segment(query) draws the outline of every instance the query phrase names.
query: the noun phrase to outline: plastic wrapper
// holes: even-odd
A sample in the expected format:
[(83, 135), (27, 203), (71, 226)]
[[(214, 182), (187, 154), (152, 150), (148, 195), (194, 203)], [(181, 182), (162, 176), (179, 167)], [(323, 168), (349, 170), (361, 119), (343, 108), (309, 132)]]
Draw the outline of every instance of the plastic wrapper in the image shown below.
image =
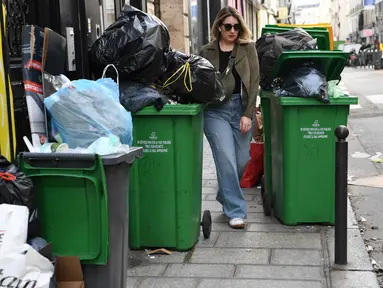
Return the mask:
[(326, 103), (330, 102), (328, 95), (327, 82), (326, 77), (318, 70), (314, 68), (306, 67), (300, 67), (302, 68), (293, 69), (285, 79), (276, 79), (276, 86), (273, 90), (274, 94), (280, 97), (304, 97), (315, 98), (322, 102)]
[(26, 206), (32, 215), (35, 208), (35, 200), (33, 188), (33, 184), (32, 180), (19, 170), (16, 166), (12, 164), (4, 157), (0, 155), (0, 204), (8, 204), (13, 205)]
[(136, 112), (142, 109), (147, 106), (154, 106), (158, 111), (162, 110), (163, 106), (169, 102), (167, 97), (163, 95), (158, 91), (154, 88), (141, 83), (135, 82), (126, 82), (120, 84), (120, 102), (127, 110), (132, 112)]
[(225, 89), (221, 77), (221, 75), (208, 60), (200, 56), (194, 55), (187, 55), (181, 52), (173, 50), (166, 54), (168, 65), (166, 73), (160, 79), (164, 94), (168, 95), (180, 103), (186, 104), (191, 103), (212, 103), (219, 104), (225, 97)]
[(68, 144), (70, 148), (74, 149), (78, 147), (87, 148), (95, 141), (101, 137), (108, 137), (112, 135), (118, 136), (122, 144), (132, 145), (132, 121), (131, 114), (119, 103), (119, 91), (118, 86), (111, 78), (103, 78), (96, 81), (85, 80), (85, 79), (75, 81), (68, 87), (61, 89), (51, 96), (44, 100), (47, 109), (50, 114), (63, 142)]
[(338, 98), (342, 96), (350, 96), (346, 94), (345, 93), (338, 85), (340, 81), (333, 80), (328, 82), (328, 95), (334, 98)]
[(260, 86), (264, 89), (269, 89), (273, 79), (272, 74), (274, 66), (281, 54), (285, 51), (313, 50), (317, 50), (317, 41), (310, 36), (306, 31), (300, 28), (297, 28), (292, 30), (281, 33), (273, 34), (265, 34), (259, 38), (256, 44), (260, 68)]
[(121, 15), (116, 22), (107, 28), (99, 39), (92, 46), (90, 52), (92, 70), (97, 79), (100, 77), (105, 66), (109, 64), (114, 64), (118, 70), (121, 80), (135, 80), (143, 82), (152, 83), (166, 70), (165, 57), (164, 53), (168, 51), (170, 43), (170, 36), (167, 28), (156, 16), (145, 13), (129, 5), (125, 5), (122, 10)]

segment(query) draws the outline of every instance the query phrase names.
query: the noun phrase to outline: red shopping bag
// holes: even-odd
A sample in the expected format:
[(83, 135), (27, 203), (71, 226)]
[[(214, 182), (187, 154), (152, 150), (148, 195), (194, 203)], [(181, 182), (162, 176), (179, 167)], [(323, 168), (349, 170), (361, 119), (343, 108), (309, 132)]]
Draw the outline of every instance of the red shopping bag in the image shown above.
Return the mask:
[(252, 142), (250, 145), (250, 155), (251, 159), (249, 161), (247, 165), (244, 173), (240, 182), (241, 188), (251, 188), (255, 186), (255, 185), (260, 179), (263, 174), (264, 166), (264, 142)]

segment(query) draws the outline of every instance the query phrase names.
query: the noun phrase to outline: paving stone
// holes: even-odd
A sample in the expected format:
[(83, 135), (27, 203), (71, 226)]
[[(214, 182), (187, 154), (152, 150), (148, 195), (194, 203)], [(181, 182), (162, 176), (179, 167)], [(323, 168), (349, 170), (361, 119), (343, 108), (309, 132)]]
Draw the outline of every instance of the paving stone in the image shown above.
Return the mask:
[(188, 252), (179, 252), (175, 251), (170, 255), (153, 255), (154, 258), (151, 258), (147, 255), (146, 255), (144, 251), (129, 251), (129, 262), (132, 262), (143, 263), (140, 265), (144, 265), (150, 263), (183, 263), (186, 256)]
[(180, 278), (147, 278), (143, 280), (139, 286), (139, 288), (181, 288), (179, 287), (186, 288), (193, 288), (197, 287), (197, 279), (185, 278), (184, 279)]
[(235, 277), (240, 278), (246, 278), (269, 279), (275, 279), (298, 280), (311, 280), (320, 281), (324, 278), (322, 270), (322, 267), (305, 267), (303, 266), (299, 267), (279, 266), (261, 265), (263, 266), (247, 265), (238, 265), (236, 270)]
[(134, 288), (138, 288), (138, 287), (140, 283), (140, 279), (136, 277), (128, 277), (127, 280), (127, 286), (125, 287)]
[(379, 288), (379, 285), (376, 276), (374, 272), (350, 271), (341, 271), (331, 271), (330, 275), (332, 282), (333, 288)]
[[(372, 271), (372, 266), (362, 238), (358, 229), (348, 229), (348, 242), (347, 240), (348, 248), (348, 263), (346, 267), (342, 267), (343, 270), (369, 271)], [(330, 263), (333, 264), (334, 262), (334, 229), (329, 229), (326, 234), (327, 234), (327, 243), (329, 251), (330, 257)]]
[(134, 267), (135, 268), (128, 269), (128, 276), (159, 276), (163, 274), (164, 273), (167, 266), (167, 264), (151, 264), (149, 265), (142, 265)]
[[(246, 221), (248, 223), (266, 223), (264, 224), (271, 223), (280, 223), (278, 220), (272, 217), (268, 217), (266, 216), (262, 213), (248, 213), (248, 217)], [(226, 223), (228, 222), (228, 218), (220, 211), (221, 212), (211, 212), (213, 224), (214, 223)]]
[(216, 180), (217, 178), (216, 174), (212, 173), (203, 173), (202, 179), (211, 180)]
[[(211, 201), (216, 201), (216, 197), (217, 191), (216, 191), (212, 194), (208, 194), (208, 197), (204, 200)], [(250, 195), (246, 194), (248, 195), (244, 195), (244, 199), (247, 201), (253, 201), (256, 196), (254, 195)]]
[(205, 184), (203, 185), (206, 187), (210, 187), (217, 188), (218, 186), (218, 181), (216, 180), (207, 180)]
[(270, 248), (315, 249), (321, 249), (322, 247), (319, 233), (274, 233), (252, 232), (239, 233), (231, 232), (222, 232), (218, 238), (217, 242), (215, 247), (240, 248)]
[(202, 194), (216, 194), (217, 192), (217, 188), (207, 187), (202, 187)]
[(234, 229), (229, 226), (228, 222), (224, 222), (226, 223), (213, 223), (212, 227), (212, 231), (225, 232), (231, 232), (244, 233), (242, 232), (247, 231), (247, 227), (250, 225), (248, 224), (244, 230), (240, 229)]
[(271, 264), (284, 265), (296, 265), (319, 266), (323, 266), (323, 259), (321, 251), (315, 250), (308, 250), (286, 249), (273, 249), (271, 259)]
[(222, 264), (268, 264), (270, 253), (270, 249), (247, 249), (209, 248), (196, 248), (191, 258), (191, 263), (198, 263), (205, 264), (203, 263)]
[(247, 231), (252, 232), (277, 232), (308, 233), (314, 233), (314, 232), (318, 233), (321, 231), (322, 227), (318, 226), (288, 226), (278, 223), (274, 224), (252, 223), (248, 227)]
[(213, 167), (207, 166), (209, 167), (204, 167), (203, 169), (203, 173), (208, 174), (208, 173), (215, 174), (216, 174), (216, 170), (215, 167)]
[(276, 280), (241, 280), (237, 279), (233, 280), (225, 279), (227, 280), (209, 279), (203, 279), (198, 288), (248, 288), (306, 288), (310, 287), (311, 288), (323, 288), (321, 282), (317, 281), (298, 281)]
[[(205, 240), (201, 232), (201, 234), (199, 238), (199, 240), (196, 245), (196, 247), (214, 247), (214, 245), (219, 235), (219, 232), (211, 232), (210, 238), (206, 239)], [(214, 223), (213, 226), (215, 225)]]
[[(202, 210), (209, 210), (212, 212), (221, 212), (222, 210), (222, 206), (219, 202), (215, 201), (203, 201), (202, 206)], [(253, 201), (248, 201), (247, 204), (247, 212), (251, 213), (258, 212), (262, 212), (263, 210), (262, 206)]]
[(165, 276), (182, 277), (194, 277), (215, 278), (229, 278), (233, 277), (235, 269), (235, 265), (221, 264), (170, 264), (165, 272)]

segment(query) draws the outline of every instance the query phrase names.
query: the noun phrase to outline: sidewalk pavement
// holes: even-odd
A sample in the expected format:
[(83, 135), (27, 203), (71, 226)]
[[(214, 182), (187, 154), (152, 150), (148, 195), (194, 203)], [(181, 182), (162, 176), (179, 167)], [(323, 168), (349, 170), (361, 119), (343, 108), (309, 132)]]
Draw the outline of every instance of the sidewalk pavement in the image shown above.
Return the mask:
[(248, 215), (248, 224), (245, 231), (233, 230), (228, 226), (228, 221), (222, 213), (222, 206), (215, 201), (217, 183), (214, 164), (210, 148), (205, 138), (204, 146), (203, 199), (202, 210), (208, 209), (212, 212), (213, 224), (211, 238), (206, 240), (201, 236), (194, 249), (188, 252), (174, 252), (169, 256), (156, 256), (150, 258), (142, 251), (130, 251), (127, 287), (132, 288), (236, 288), (371, 288), (379, 287), (352, 210), (349, 203), (348, 244), (348, 249), (349, 264), (345, 267), (335, 267), (333, 263), (334, 247), (333, 228), (326, 226), (283, 226), (276, 218), (264, 216), (261, 198), (259, 189), (244, 189), (244, 194), (247, 201)]

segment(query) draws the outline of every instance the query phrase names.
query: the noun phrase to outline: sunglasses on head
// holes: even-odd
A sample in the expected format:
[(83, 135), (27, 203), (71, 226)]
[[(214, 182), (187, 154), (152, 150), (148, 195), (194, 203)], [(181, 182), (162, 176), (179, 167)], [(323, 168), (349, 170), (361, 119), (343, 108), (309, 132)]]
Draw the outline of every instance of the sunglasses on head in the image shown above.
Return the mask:
[(229, 24), (222, 24), (224, 27), (226, 31), (230, 31), (233, 27), (235, 31), (239, 31), (241, 29), (241, 25), (239, 24), (233, 24), (235, 25)]

